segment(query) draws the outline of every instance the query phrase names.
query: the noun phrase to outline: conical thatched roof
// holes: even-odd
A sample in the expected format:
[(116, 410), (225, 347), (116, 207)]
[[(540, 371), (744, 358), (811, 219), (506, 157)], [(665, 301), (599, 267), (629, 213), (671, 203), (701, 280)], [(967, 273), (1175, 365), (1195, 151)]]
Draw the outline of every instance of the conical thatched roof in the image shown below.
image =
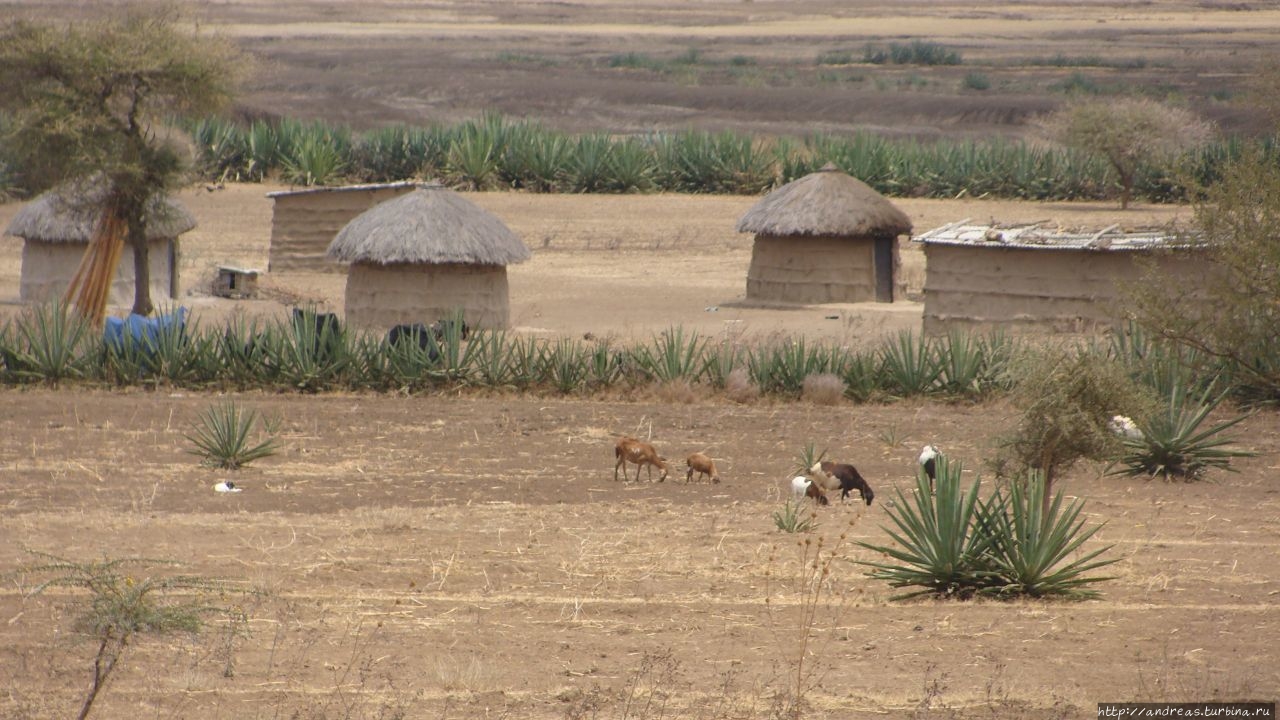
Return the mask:
[[(94, 196), (100, 197), (104, 189), (99, 188), (82, 195), (76, 195), (73, 190), (63, 189), (44, 193), (16, 213), (6, 230), (6, 234), (26, 239), (54, 243), (88, 243), (92, 237), (101, 214), (101, 209)], [(161, 200), (155, 197), (148, 203), (147, 218), (148, 240), (173, 239), (197, 226), (195, 218), (183, 205), (172, 199)]]
[(425, 185), (412, 192), (380, 203), (351, 220), (337, 235), (328, 248), (328, 257), (339, 261), (383, 264), (404, 263), (504, 265), (525, 261), (532, 255), (524, 244), (500, 219), (454, 192), (439, 185)]
[(752, 207), (738, 222), (736, 231), (773, 236), (838, 236), (863, 237), (908, 234), (913, 226), (908, 216), (866, 184), (828, 164), (820, 170), (793, 181), (772, 191)]

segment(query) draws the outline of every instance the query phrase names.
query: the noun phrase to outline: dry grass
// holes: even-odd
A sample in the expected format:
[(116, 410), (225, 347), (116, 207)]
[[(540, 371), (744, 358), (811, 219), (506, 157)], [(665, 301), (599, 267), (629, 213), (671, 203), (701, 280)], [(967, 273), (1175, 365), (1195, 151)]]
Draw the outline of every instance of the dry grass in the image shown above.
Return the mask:
[(820, 373), (806, 376), (802, 385), (802, 399), (815, 404), (828, 406), (840, 404), (844, 400), (844, 396), (847, 386), (839, 376), (829, 373)]

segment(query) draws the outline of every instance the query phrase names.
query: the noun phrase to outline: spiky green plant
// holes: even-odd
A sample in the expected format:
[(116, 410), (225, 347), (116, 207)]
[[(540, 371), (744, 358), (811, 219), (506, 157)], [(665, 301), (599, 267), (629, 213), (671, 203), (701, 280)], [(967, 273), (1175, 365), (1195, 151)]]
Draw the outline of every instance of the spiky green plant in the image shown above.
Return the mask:
[(868, 574), (873, 578), (887, 581), (893, 588), (921, 588), (892, 598), (904, 599), (927, 594), (966, 597), (996, 582), (987, 554), (993, 542), (993, 538), (974, 530), (983, 508), (979, 499), (980, 480), (976, 479), (967, 491), (961, 488), (962, 462), (939, 456), (936, 467), (936, 496), (924, 471), (918, 471), (915, 491), (910, 498), (896, 487), (896, 502), (886, 511), (897, 530), (884, 528), (896, 546), (882, 546), (864, 542), (857, 544), (889, 557), (890, 561), (859, 561), (872, 569)]
[[(196, 447), (186, 450), (191, 454), (199, 456), (204, 464), (224, 469), (235, 470), (249, 463), (275, 454), (279, 446), (276, 437), (280, 421), (263, 418), (253, 409), (242, 410), (236, 402), (228, 400), (211, 406), (200, 413), (191, 433), (185, 437)], [(255, 434), (255, 424), (259, 436), (266, 435), (255, 443), (250, 437)]]
[(555, 389), (562, 394), (568, 394), (576, 391), (585, 386), (590, 372), (590, 361), (588, 353), (581, 343), (567, 338), (560, 338), (543, 346), (539, 375)]
[(881, 363), (890, 393), (903, 397), (919, 396), (935, 390), (942, 370), (931, 341), (910, 331), (901, 331), (892, 340), (881, 348)]
[(82, 377), (85, 369), (85, 344), (92, 329), (91, 322), (62, 302), (53, 302), (28, 307), (15, 321), (17, 341), (5, 362), (12, 361), (11, 373), (20, 379), (36, 379), (54, 387), (64, 380)]
[(330, 185), (340, 180), (347, 167), (340, 149), (335, 146), (333, 138), (320, 133), (310, 133), (301, 137), (297, 145), (288, 149), (283, 161), (283, 176), (286, 181), (303, 186)]
[(792, 472), (797, 475), (805, 475), (811, 472), (811, 468), (824, 460), (827, 453), (826, 449), (818, 451), (813, 443), (808, 443), (798, 452), (795, 460), (796, 464)]
[(805, 502), (788, 499), (783, 507), (773, 512), (772, 517), (778, 530), (788, 533), (810, 533), (818, 527), (817, 514), (813, 507), (806, 507)]
[(1081, 514), (1084, 502), (1077, 498), (1064, 508), (1062, 492), (1058, 492), (1047, 504), (1044, 499), (1046, 484), (1042, 473), (1034, 470), (1028, 477), (999, 490), (981, 507), (977, 530), (991, 540), (986, 552), (989, 570), (999, 581), (978, 590), (985, 595), (1008, 597), (1018, 596), (1041, 597), (1052, 596), (1077, 599), (1095, 597), (1097, 592), (1087, 587), (1113, 578), (1085, 574), (1116, 562), (1119, 558), (1097, 559), (1114, 546), (1099, 547), (1070, 560), (1102, 526), (1085, 527)]
[(1148, 422), (1137, 422), (1142, 437), (1124, 439), (1124, 453), (1114, 474), (1150, 477), (1160, 476), (1165, 479), (1199, 480), (1209, 468), (1231, 470), (1230, 459), (1255, 456), (1255, 452), (1231, 446), (1235, 440), (1222, 434), (1250, 416), (1245, 414), (1203, 427), (1209, 417), (1224, 401), (1230, 391), (1218, 392), (1211, 386), (1198, 393), (1188, 390), (1182, 382), (1175, 381), (1170, 389), (1164, 411), (1156, 413)]
[(707, 340), (694, 331), (687, 335), (681, 326), (669, 327), (653, 337), (650, 345), (640, 345), (632, 348), (631, 356), (637, 368), (647, 379), (660, 382), (668, 382), (678, 380), (698, 380), (706, 368), (706, 352)]

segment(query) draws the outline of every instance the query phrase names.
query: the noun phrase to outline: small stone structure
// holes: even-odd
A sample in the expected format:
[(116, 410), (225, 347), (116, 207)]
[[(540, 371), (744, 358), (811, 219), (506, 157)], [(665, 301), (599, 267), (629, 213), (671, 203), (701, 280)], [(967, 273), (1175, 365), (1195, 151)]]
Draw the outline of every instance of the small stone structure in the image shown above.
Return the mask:
[(1031, 225), (1012, 227), (972, 225), (962, 221), (928, 231), (912, 240), (923, 244), (926, 266), (924, 292), (923, 333), (936, 336), (954, 329), (984, 331), (997, 328), (1012, 332), (1090, 333), (1107, 329), (1125, 320), (1121, 285), (1138, 280), (1143, 272), (1137, 260), (1144, 257), (1158, 263), (1168, 282), (1195, 283), (1205, 272), (1189, 239), (1167, 231), (1126, 232), (1114, 226), (1098, 231), (1069, 231)]
[(738, 223), (737, 231), (755, 233), (751, 263), (748, 271), (746, 293), (747, 301), (810, 304), (872, 302), (890, 302), (905, 295), (905, 285), (899, 278), (899, 235), (911, 233), (911, 219), (872, 188), (830, 165), (773, 190), (747, 212)]
[(473, 328), (506, 329), (509, 324), (509, 303), (506, 265), (530, 259), (531, 253), (524, 244), (499, 218), (441, 185), (424, 185), (406, 195), (379, 204), (349, 222), (333, 240), (327, 251), (330, 259), (349, 263), (345, 299), (345, 320), (351, 326), (384, 331), (399, 323), (428, 323), (462, 313), (464, 321)]

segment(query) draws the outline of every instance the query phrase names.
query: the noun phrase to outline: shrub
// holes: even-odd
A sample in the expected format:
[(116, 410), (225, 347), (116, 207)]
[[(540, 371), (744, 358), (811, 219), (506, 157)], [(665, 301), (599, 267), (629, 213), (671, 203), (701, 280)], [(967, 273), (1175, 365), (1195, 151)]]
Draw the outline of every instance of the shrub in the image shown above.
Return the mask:
[(242, 627), (247, 620), (241, 609), (219, 605), (213, 598), (223, 599), (236, 588), (215, 580), (180, 574), (160, 574), (137, 577), (125, 569), (132, 567), (146, 568), (174, 563), (140, 558), (109, 558), (99, 561), (79, 562), (40, 552), (27, 551), (41, 558), (39, 562), (22, 567), (16, 574), (53, 575), (33, 589), (30, 595), (37, 595), (52, 587), (72, 588), (85, 591), (84, 595), (75, 595), (83, 606), (76, 625), (77, 630), (97, 644), (91, 684), (77, 717), (82, 720), (88, 717), (99, 694), (104, 689), (125, 652), (144, 636), (182, 632), (195, 634), (201, 631), (205, 617), (221, 614)]
[(1105, 426), (1116, 413), (1141, 418), (1151, 403), (1150, 396), (1130, 378), (1124, 367), (1108, 360), (1100, 354), (1069, 348), (1035, 348), (1025, 350), (1009, 367), (1013, 383), (1010, 400), (1020, 414), (1012, 432), (999, 439), (1000, 451), (995, 464), (1000, 468), (1012, 467), (1014, 476), (1025, 476), (1030, 469), (1043, 472), (1046, 489), (1042, 497), (1048, 502), (1055, 476), (1081, 459), (1105, 460), (1113, 456), (1119, 440)]
[(991, 85), (991, 81), (986, 74), (974, 72), (969, 72), (965, 77), (963, 81), (963, 87), (970, 90), (983, 91), (990, 89)]
[(760, 389), (751, 379), (748, 369), (744, 367), (736, 367), (725, 378), (724, 390), (727, 397), (734, 402), (743, 403), (751, 402), (760, 396)]
[(806, 376), (803, 382), (801, 395), (804, 400), (820, 405), (837, 405), (843, 398), (846, 391), (846, 385), (840, 376), (830, 373), (817, 373)]

